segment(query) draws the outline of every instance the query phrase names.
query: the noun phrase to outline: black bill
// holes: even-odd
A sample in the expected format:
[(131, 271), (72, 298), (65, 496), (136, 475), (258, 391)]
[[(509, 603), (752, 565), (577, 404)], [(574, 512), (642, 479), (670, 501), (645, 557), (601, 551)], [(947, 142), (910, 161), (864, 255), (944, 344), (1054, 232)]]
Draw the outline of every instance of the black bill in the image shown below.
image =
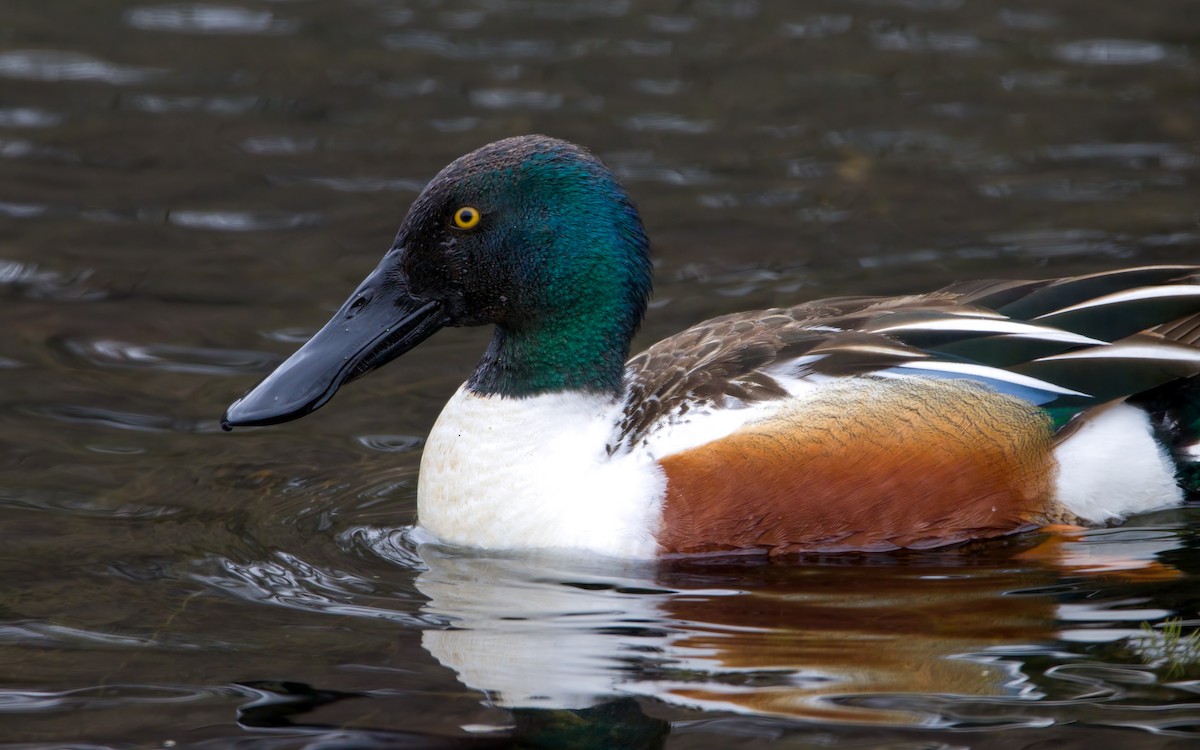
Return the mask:
[(276, 424), (305, 416), (328, 402), (340, 386), (408, 351), (447, 323), (441, 303), (412, 297), (406, 280), (396, 271), (385, 268), (386, 259), (362, 284), (325, 326), (259, 384), (231, 405), (222, 419), (222, 428), (226, 430), (239, 426)]

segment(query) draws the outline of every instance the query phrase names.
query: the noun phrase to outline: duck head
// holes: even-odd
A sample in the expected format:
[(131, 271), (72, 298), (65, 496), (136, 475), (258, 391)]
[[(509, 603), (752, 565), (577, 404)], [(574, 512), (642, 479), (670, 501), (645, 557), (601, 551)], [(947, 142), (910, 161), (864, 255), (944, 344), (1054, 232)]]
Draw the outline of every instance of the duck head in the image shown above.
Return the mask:
[(413, 203), (389, 251), (326, 325), (270, 375), (228, 408), (222, 427), (275, 424), (304, 416), (327, 403), (338, 388), (408, 351), (444, 326), (495, 325), (494, 339), (467, 384), (479, 393), (517, 398), (572, 389), (617, 395), (631, 339), (645, 311), (651, 276), (648, 242), (637, 211), (608, 168), (586, 150), (567, 142), (542, 136), (521, 136), (492, 143), (453, 161), (432, 180)]

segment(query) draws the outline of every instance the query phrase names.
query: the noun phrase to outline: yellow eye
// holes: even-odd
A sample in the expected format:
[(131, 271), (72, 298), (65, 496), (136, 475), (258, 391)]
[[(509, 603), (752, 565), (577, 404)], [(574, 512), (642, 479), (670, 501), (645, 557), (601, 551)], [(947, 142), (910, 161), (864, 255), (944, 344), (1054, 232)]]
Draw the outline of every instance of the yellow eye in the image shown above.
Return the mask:
[(454, 225), (461, 229), (470, 229), (476, 226), (479, 222), (481, 218), (481, 214), (476, 208), (465, 206), (456, 210), (453, 217)]

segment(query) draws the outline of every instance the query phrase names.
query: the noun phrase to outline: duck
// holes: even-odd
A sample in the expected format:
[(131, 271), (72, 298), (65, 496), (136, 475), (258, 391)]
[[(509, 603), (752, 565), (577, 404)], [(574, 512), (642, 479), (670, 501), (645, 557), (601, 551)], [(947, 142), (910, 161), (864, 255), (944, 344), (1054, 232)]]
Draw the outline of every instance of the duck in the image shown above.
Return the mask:
[(276, 424), (301, 417), (325, 405), (340, 387), (388, 363), (446, 326), (492, 326), (493, 336), (476, 368), (445, 404), (424, 445), (417, 485), (417, 527), (443, 544), (494, 550), (561, 550), (643, 560), (684, 555), (763, 553), (770, 555), (933, 548), (1049, 527), (1104, 526), (1148, 510), (1181, 505), (1200, 484), (1200, 265), (1144, 266), (1055, 279), (960, 282), (923, 295), (843, 297), (718, 317), (693, 326), (629, 358), (632, 339), (646, 312), (652, 283), (650, 244), (634, 202), (608, 167), (585, 148), (547, 135), (526, 135), (492, 142), (449, 163), (417, 196), (383, 258), (323, 328), (223, 414), (223, 429)]

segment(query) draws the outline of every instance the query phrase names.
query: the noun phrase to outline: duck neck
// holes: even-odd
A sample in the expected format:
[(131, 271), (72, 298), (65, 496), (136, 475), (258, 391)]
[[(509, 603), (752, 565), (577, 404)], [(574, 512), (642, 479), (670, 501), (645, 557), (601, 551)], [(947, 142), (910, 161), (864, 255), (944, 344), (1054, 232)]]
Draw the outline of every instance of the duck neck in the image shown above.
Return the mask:
[(497, 325), (490, 345), (467, 384), (472, 391), (481, 394), (520, 398), (565, 391), (577, 391), (616, 397), (622, 392), (624, 367), (636, 322), (610, 318), (608, 325), (599, 325), (585, 316), (560, 316), (555, 320), (541, 320), (535, 326), (513, 327)]

